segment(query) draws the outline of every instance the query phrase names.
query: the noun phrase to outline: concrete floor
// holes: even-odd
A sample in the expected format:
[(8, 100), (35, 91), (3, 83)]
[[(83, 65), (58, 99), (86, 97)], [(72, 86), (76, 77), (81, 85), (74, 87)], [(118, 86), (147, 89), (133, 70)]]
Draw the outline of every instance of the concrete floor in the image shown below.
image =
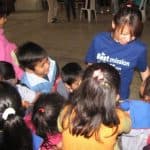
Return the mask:
[[(63, 21), (61, 23), (53, 24), (47, 24), (47, 11), (27, 12), (16, 12), (12, 14), (8, 17), (8, 21), (5, 27), (6, 34), (9, 40), (14, 41), (18, 46), (24, 42), (28, 41), (32, 41), (36, 42), (45, 48), (48, 52), (51, 57), (56, 59), (61, 66), (68, 62), (75, 61), (79, 63), (85, 68), (84, 62), (84, 58), (85, 54), (94, 35), (99, 32), (109, 30), (111, 26), (111, 21), (112, 17), (110, 14), (106, 14), (102, 15), (98, 14), (98, 22), (87, 23), (87, 20), (83, 19), (83, 21), (79, 21), (79, 18), (76, 20), (69, 23), (66, 21), (64, 12), (61, 7), (59, 18)], [(150, 22), (148, 19), (145, 23), (144, 31), (142, 36), (142, 40), (148, 45), (148, 61), (150, 57)], [(138, 98), (138, 91), (140, 84), (140, 77), (136, 71), (131, 88), (131, 98)]]

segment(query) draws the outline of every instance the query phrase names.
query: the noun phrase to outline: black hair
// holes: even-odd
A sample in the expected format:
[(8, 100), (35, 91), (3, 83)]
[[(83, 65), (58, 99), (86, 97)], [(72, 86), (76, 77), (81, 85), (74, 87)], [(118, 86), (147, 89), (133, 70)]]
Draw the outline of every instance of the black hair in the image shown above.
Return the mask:
[(53, 93), (49, 94), (41, 94), (35, 103), (33, 109), (32, 117), (32, 121), (36, 129), (36, 133), (40, 136), (44, 138), (46, 138), (48, 133), (50, 133), (52, 135), (56, 133), (58, 133), (57, 122), (57, 118), (59, 114), (64, 103), (64, 98), (57, 93)]
[(88, 66), (84, 72), (82, 80), (85, 80), (87, 78), (91, 78), (93, 74), (94, 71), (100, 69), (105, 72), (110, 76), (107, 77), (111, 78), (110, 79), (108, 79), (113, 81), (114, 88), (115, 86), (116, 93), (119, 93), (120, 86), (120, 82), (121, 78), (120, 80), (120, 75), (118, 71), (112, 66), (107, 63), (106, 63), (100, 62), (102, 63), (96, 63), (89, 66)]
[(142, 33), (143, 30), (142, 15), (140, 11), (137, 7), (131, 5), (131, 6), (126, 5), (122, 7), (121, 7), (118, 12), (114, 15), (113, 21), (116, 27), (114, 30), (118, 27), (122, 28), (121, 29), (122, 31), (125, 25), (129, 25), (129, 26), (131, 29), (131, 34), (136, 37), (139, 37)]
[(144, 86), (144, 90), (142, 95), (143, 97), (148, 96), (150, 96), (150, 76), (148, 76), (144, 82), (143, 84)]
[(27, 42), (25, 43), (20, 46), (19, 47), (16, 53), (16, 55), (20, 65), (23, 69), (27, 68), (33, 70), (34, 70), (35, 67), (37, 63), (43, 60), (43, 59), (48, 57), (48, 55), (45, 49), (39, 45), (33, 42)]
[(0, 0), (0, 18), (5, 17), (6, 17), (15, 10), (13, 10), (14, 1), (16, 0)]
[[(5, 82), (0, 81), (0, 127), (2, 140), (0, 143), (0, 149), (3, 150), (13, 149), (16, 150), (32, 150), (32, 136), (30, 131), (27, 127), (23, 119), (22, 113), (21, 98), (16, 88), (9, 84)], [(10, 108), (14, 110), (15, 113), (11, 113), (5, 118), (3, 117), (4, 113), (6, 113), (6, 110), (10, 109)]]
[(0, 78), (3, 80), (15, 79), (15, 72), (12, 64), (8, 62), (2, 61), (0, 61)]
[[(67, 111), (62, 115), (62, 119), (61, 124), (64, 129), (69, 128), (71, 134), (78, 136), (78, 135), (83, 136), (87, 138), (91, 137), (93, 134), (98, 135), (99, 129), (101, 124), (103, 124), (109, 127), (116, 127), (116, 131), (112, 134), (115, 134), (117, 130), (120, 123), (118, 116), (116, 112), (116, 100), (119, 88), (120, 81), (120, 77), (119, 73), (114, 67), (109, 65), (109, 64), (104, 63), (100, 63), (98, 64), (94, 64), (90, 66), (85, 70), (84, 77), (80, 86), (73, 94), (70, 101), (68, 102), (67, 107)], [(65, 119), (69, 120), (69, 122), (67, 126), (66, 124)], [(98, 70), (98, 74), (95, 77), (95, 72), (97, 72)], [(89, 73), (86, 77), (85, 73)]]
[(83, 72), (82, 68), (79, 64), (75, 62), (70, 62), (72, 63), (68, 63), (63, 66), (61, 70), (61, 75), (63, 82), (68, 83), (66, 84), (70, 85), (76, 81), (77, 77), (82, 77)]

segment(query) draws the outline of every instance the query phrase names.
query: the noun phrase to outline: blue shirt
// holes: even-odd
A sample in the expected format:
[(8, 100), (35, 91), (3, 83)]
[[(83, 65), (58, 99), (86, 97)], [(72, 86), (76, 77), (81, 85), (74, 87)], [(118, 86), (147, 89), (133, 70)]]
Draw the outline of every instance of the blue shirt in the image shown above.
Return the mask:
[(129, 90), (131, 82), (133, 77), (134, 69), (137, 68), (140, 72), (144, 72), (146, 70), (147, 64), (147, 48), (145, 44), (144, 44), (139, 40), (138, 39), (128, 43), (129, 44), (123, 45), (122, 45), (112, 39), (111, 34), (110, 32), (103, 32), (95, 36), (90, 46), (86, 55), (85, 60), (88, 63), (98, 63), (103, 62), (108, 63), (116, 68), (119, 72), (121, 76), (121, 80), (120, 95), (122, 99), (127, 99), (129, 96)]
[(132, 128), (137, 129), (139, 129), (150, 128), (150, 103), (140, 100), (126, 100), (122, 102), (121, 101), (120, 106), (121, 108), (126, 111), (130, 111), (129, 112), (131, 118), (132, 124)]

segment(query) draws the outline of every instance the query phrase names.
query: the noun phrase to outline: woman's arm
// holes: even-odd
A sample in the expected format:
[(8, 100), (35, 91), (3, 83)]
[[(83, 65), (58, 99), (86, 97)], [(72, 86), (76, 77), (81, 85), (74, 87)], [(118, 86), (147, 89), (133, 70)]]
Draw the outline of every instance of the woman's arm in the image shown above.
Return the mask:
[(148, 65), (146, 69), (144, 72), (140, 72), (142, 80), (144, 81), (150, 74), (150, 71)]

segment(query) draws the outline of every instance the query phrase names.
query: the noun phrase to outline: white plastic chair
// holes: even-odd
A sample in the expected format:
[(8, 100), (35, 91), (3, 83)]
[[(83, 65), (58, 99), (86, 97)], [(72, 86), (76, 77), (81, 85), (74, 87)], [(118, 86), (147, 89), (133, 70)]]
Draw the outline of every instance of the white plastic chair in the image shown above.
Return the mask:
[(139, 8), (140, 12), (141, 10), (142, 16), (142, 21), (145, 22), (146, 20), (146, 12), (147, 0), (141, 0), (141, 1)]
[(94, 18), (97, 23), (97, 18), (95, 6), (95, 0), (86, 0), (85, 3), (85, 7), (82, 7), (80, 11), (80, 21), (82, 18), (83, 12), (86, 12), (87, 10), (88, 19), (89, 24), (91, 22), (92, 12), (94, 13)]

